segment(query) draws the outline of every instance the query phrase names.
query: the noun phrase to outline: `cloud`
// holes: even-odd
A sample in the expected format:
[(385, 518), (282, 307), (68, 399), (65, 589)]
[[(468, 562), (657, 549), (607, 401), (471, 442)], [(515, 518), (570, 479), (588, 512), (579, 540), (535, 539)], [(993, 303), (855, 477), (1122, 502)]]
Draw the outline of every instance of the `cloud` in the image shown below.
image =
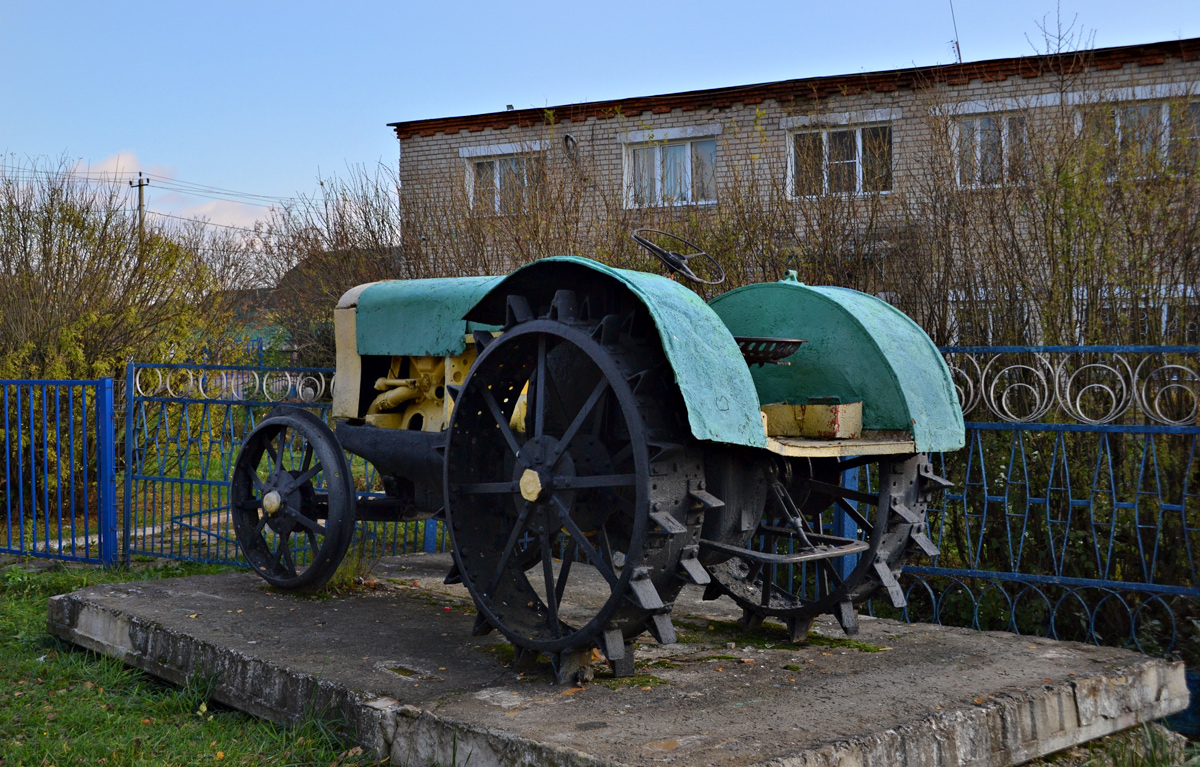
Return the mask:
[(124, 150), (96, 162), (81, 159), (74, 165), (73, 172), (94, 177), (106, 177), (119, 182), (135, 178), (138, 172), (168, 178), (175, 178), (176, 170), (173, 166), (158, 164), (143, 165), (134, 151)]
[[(256, 221), (265, 220), (270, 214), (270, 210), (256, 205), (224, 200), (212, 200), (198, 204), (184, 205), (163, 211), (184, 218), (197, 218), (219, 225), (248, 228), (252, 228)], [(174, 195), (182, 200), (196, 198), (189, 198), (184, 195)]]
[(125, 150), (109, 156), (97, 162), (81, 160), (74, 165), (73, 172), (95, 180), (122, 183), (136, 179), (139, 171), (152, 178), (144, 191), (147, 210), (185, 219), (196, 219), (225, 226), (251, 228), (256, 221), (266, 219), (270, 212), (268, 208), (235, 200), (211, 199), (212, 195), (205, 193), (193, 194), (178, 187), (168, 188), (177, 178), (175, 167), (156, 163), (144, 164), (133, 150)]

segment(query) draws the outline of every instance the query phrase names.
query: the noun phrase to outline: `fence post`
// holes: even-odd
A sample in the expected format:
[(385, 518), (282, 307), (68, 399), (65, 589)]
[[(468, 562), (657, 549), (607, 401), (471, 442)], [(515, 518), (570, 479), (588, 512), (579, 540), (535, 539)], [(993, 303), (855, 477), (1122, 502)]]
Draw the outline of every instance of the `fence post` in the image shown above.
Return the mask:
[(434, 519), (427, 519), (424, 523), (424, 532), (423, 551), (427, 553), (436, 553), (437, 538), (439, 523)]
[(132, 492), (134, 467), (133, 456), (135, 430), (134, 426), (135, 416), (135, 365), (133, 361), (128, 361), (126, 367), (125, 406), (125, 448), (123, 508), (122, 543), (121, 553), (123, 563), (127, 568), (130, 563), (130, 544), (132, 525), (131, 519), (133, 504)]
[(97, 476), (99, 511), (99, 544), (101, 564), (107, 567), (114, 565), (116, 561), (115, 465), (115, 430), (113, 388), (113, 378), (102, 378), (97, 382), (96, 393)]
[[(832, 534), (839, 537), (852, 538), (857, 537), (857, 526), (845, 511), (835, 507), (833, 518), (833, 525)], [(859, 556), (855, 554), (834, 558), (832, 564), (839, 577), (844, 580), (848, 578), (857, 565)], [(843, 471), (842, 486), (857, 491), (859, 488), (859, 467)]]

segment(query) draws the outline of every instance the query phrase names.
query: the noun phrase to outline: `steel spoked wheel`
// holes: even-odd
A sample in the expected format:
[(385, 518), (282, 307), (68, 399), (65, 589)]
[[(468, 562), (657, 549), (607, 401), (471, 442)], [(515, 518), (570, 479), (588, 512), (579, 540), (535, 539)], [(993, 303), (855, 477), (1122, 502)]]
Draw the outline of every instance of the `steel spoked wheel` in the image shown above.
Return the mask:
[(480, 628), (498, 627), (518, 648), (536, 652), (563, 653), (599, 643), (611, 660), (621, 656), (628, 641), (648, 627), (662, 641), (674, 641), (667, 611), (682, 582), (674, 576), (680, 540), (662, 527), (685, 529), (686, 525), (667, 521), (662, 514), (686, 520), (687, 473), (700, 474), (701, 462), (673, 442), (670, 468), (663, 459), (669, 429), (661, 415), (648, 412), (652, 406), (670, 409), (654, 385), (662, 356), (656, 345), (611, 332), (602, 339), (598, 325), (532, 318), (505, 332), (481, 353), (458, 396), (448, 434), (446, 458), (446, 508), (457, 567), (480, 612)]
[(340, 564), (354, 531), (355, 495), (349, 465), (334, 435), (322, 421), (310, 412), (283, 407), (272, 412), (247, 437), (235, 463), (231, 486), (231, 515), (237, 540), (248, 563), (266, 581), (279, 588), (291, 591), (314, 591), (326, 583)]
[[(855, 605), (883, 589), (897, 608), (904, 605), (904, 595), (896, 579), (910, 555), (918, 551), (934, 556), (938, 551), (926, 534), (926, 511), (931, 491), (945, 481), (934, 475), (925, 454), (905, 456), (872, 456), (846, 460), (824, 459), (792, 463), (797, 472), (790, 482), (776, 481), (772, 490), (773, 499), (749, 546), (754, 555), (734, 557), (709, 568), (714, 584), (709, 595), (728, 594), (743, 608), (743, 623), (749, 628), (758, 626), (766, 616), (784, 620), (794, 641), (803, 641), (817, 615), (832, 614), (848, 635), (858, 632)], [(840, 486), (843, 471), (870, 465), (875, 493), (866, 493)], [(850, 527), (832, 534), (834, 514), (845, 513)]]

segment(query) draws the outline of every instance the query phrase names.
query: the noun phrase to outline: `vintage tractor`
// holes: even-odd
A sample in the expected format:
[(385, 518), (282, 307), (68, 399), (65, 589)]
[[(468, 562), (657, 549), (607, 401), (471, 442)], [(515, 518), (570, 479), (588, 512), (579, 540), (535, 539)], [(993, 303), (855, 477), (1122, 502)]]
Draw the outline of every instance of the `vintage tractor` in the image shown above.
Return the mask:
[[(741, 606), (747, 628), (773, 617), (786, 625), (794, 641), (803, 641), (815, 616), (832, 613), (849, 635), (857, 630), (855, 605), (880, 592), (900, 607), (905, 598), (896, 575), (913, 552), (937, 553), (925, 529), (930, 493), (948, 483), (935, 475), (926, 453), (959, 449), (964, 443), (963, 419), (948, 369), (932, 341), (912, 320), (883, 301), (850, 289), (805, 286), (794, 278), (746, 286), (705, 301), (672, 278), (610, 267), (585, 258), (561, 257), (534, 262), (506, 276), (389, 281), (360, 286), (344, 294), (335, 311), (337, 366), (332, 409), (337, 435), (309, 411), (281, 408), (271, 413), (247, 436), (232, 477), (231, 506), (237, 537), (248, 562), (267, 582), (286, 590), (312, 590), (326, 583), (347, 551), (357, 521), (445, 520), (455, 560), (446, 582), (463, 582), (478, 608), (477, 635), (498, 628), (525, 658), (547, 654), (560, 680), (570, 679), (596, 645), (619, 675), (633, 673), (633, 639), (647, 630), (663, 644), (675, 641), (670, 609), (685, 583), (703, 585), (705, 599), (728, 595)], [(641, 230), (634, 236), (677, 277), (713, 285), (725, 276), (709, 256), (662, 247), (662, 234)], [(345, 451), (363, 458), (378, 471), (386, 495), (358, 498)], [(870, 493), (842, 481), (851, 468), (868, 472)], [(708, 267), (701, 277), (689, 267), (699, 256)]]

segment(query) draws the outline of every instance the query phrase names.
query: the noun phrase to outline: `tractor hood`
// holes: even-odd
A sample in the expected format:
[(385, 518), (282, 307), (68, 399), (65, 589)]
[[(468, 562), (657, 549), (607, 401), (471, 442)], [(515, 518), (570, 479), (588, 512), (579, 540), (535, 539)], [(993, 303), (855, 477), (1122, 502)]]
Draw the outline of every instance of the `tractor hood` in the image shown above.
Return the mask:
[(496, 328), (468, 324), (462, 317), (503, 277), (459, 277), (384, 281), (358, 287), (348, 292), (338, 304), (339, 309), (357, 306), (356, 323), (356, 341), (358, 355), (406, 356), (454, 356), (464, 353), (466, 334), (472, 330)]
[(479, 323), (501, 324), (505, 321), (506, 297), (511, 294), (526, 296), (533, 306), (547, 305), (556, 290), (624, 289), (647, 308), (654, 322), (687, 408), (691, 433), (698, 439), (755, 447), (766, 447), (766, 439), (753, 379), (730, 331), (698, 295), (669, 279), (653, 274), (615, 268), (584, 258), (567, 256), (544, 259), (522, 267), (493, 285), (465, 317)]
[(788, 365), (762, 365), (750, 370), (761, 402), (803, 404), (815, 398), (834, 398), (843, 403), (862, 401), (863, 429), (911, 432), (918, 452), (956, 451), (965, 444), (964, 420), (948, 367), (930, 337), (903, 312), (872, 296), (845, 288), (807, 286), (795, 280), (794, 272), (780, 282), (749, 285), (714, 298), (710, 305), (733, 335), (807, 339), (798, 352), (787, 359)]

